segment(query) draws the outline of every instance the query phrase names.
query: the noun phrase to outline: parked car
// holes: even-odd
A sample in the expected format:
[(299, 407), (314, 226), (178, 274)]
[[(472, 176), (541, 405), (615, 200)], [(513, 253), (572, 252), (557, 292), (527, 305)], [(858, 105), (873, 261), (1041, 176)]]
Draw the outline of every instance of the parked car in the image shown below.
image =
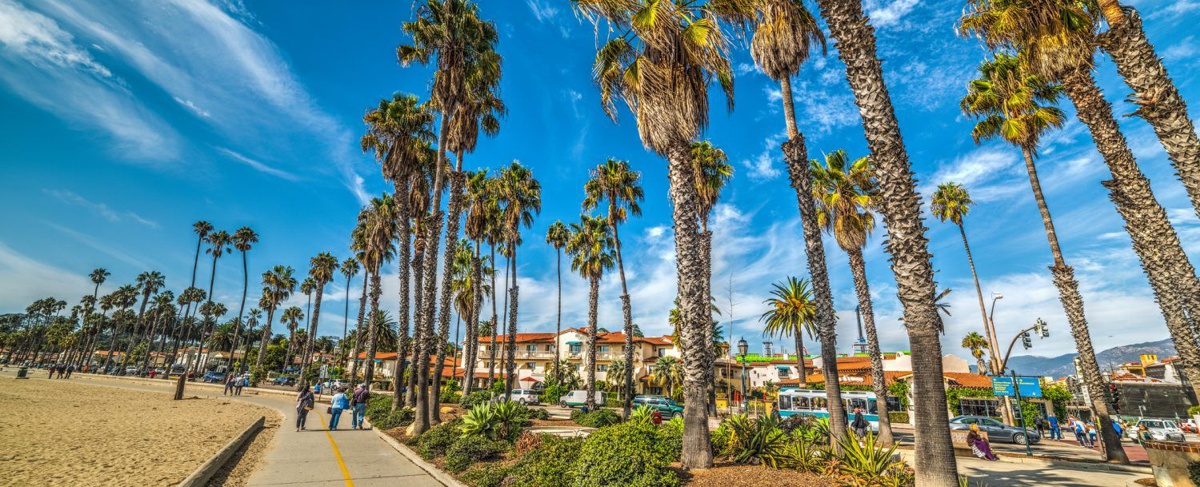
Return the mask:
[(125, 370), (125, 375), (138, 375), (139, 369), (139, 367), (133, 366), (127, 366)]
[(1180, 428), (1186, 433), (1200, 433), (1200, 425), (1198, 425), (1195, 419), (1184, 419), (1179, 424)]
[(332, 391), (336, 389), (345, 388), (349, 385), (347, 383), (339, 379), (335, 379), (330, 381), (325, 382), (322, 386), (322, 391)]
[(1023, 445), (1028, 443), (1037, 444), (1042, 439), (1035, 429), (1006, 425), (992, 418), (983, 416), (958, 416), (950, 420), (949, 425), (952, 430), (968, 430), (971, 424), (977, 424), (981, 432), (986, 432), (989, 440), (993, 442), (1000, 441)]
[[(570, 407), (578, 407), (586, 405), (587, 391), (585, 390), (573, 390), (561, 397), (559, 403), (560, 406), (565, 408)], [(602, 391), (595, 391), (595, 403), (600, 407), (606, 403), (606, 398)]]
[(216, 383), (223, 382), (225, 378), (225, 374), (218, 372), (214, 371), (211, 371), (204, 373), (201, 379), (203, 382), (210, 383)]
[(280, 376), (272, 379), (272, 384), (278, 386), (295, 386), (295, 378), (291, 377)]
[(519, 403), (523, 405), (534, 405), (539, 403), (539, 396), (537, 392), (531, 389), (514, 389), (511, 393), (511, 400)]
[(1174, 420), (1158, 419), (1141, 419), (1129, 429), (1128, 435), (1135, 440), (1139, 440), (1138, 435), (1141, 426), (1146, 426), (1153, 441), (1171, 441), (1182, 442), (1186, 441), (1184, 432)]
[(664, 396), (644, 395), (638, 395), (633, 398), (632, 405), (635, 409), (641, 406), (648, 406), (660, 412), (666, 418), (682, 417), (684, 408), (674, 401)]

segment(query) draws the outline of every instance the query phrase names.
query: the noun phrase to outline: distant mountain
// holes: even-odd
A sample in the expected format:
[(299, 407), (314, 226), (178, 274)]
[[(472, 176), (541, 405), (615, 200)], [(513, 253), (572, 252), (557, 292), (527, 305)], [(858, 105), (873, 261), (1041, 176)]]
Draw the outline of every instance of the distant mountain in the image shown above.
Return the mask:
[[(1097, 354), (1097, 360), (1102, 371), (1106, 371), (1126, 362), (1137, 362), (1141, 354), (1156, 354), (1160, 360), (1177, 355), (1173, 341), (1169, 338), (1163, 340), (1115, 347), (1101, 352)], [(1075, 373), (1073, 361), (1078, 354), (1072, 353), (1054, 357), (1030, 356), (1014, 356), (1009, 359), (1008, 367), (1021, 375), (1044, 376), (1059, 378)]]

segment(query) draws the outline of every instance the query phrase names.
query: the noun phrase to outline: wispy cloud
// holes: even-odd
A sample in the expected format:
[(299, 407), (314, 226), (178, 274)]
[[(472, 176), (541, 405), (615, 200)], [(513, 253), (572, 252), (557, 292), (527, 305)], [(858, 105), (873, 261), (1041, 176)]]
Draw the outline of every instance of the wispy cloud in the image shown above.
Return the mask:
[(43, 224), (69, 237), (79, 243), (95, 250), (112, 258), (132, 266), (137, 269), (152, 269), (157, 267), (152, 262), (148, 262), (129, 253), (104, 243), (104, 240), (52, 222), (47, 221), (43, 221)]
[(763, 142), (762, 151), (751, 159), (744, 159), (739, 162), (748, 170), (747, 176), (752, 180), (758, 182), (774, 179), (781, 175), (783, 171), (778, 167), (782, 164), (781, 149), (781, 143), (788, 139), (785, 131), (767, 137)]
[(65, 190), (59, 190), (43, 189), (43, 193), (53, 197), (65, 203), (85, 208), (111, 222), (116, 223), (127, 221), (131, 221), (155, 229), (160, 227), (157, 222), (143, 217), (132, 211), (122, 211), (116, 210), (104, 203), (93, 202), (71, 191)]
[(301, 179), (297, 176), (284, 170), (277, 169), (261, 162), (250, 158), (227, 148), (219, 147), (218, 151), (236, 160), (245, 164), (258, 171), (289, 181), (295, 182)]
[(50, 296), (72, 303), (74, 299), (90, 286), (89, 281), (83, 276), (42, 262), (21, 253), (0, 240), (0, 310), (22, 310), (35, 300)]
[(540, 22), (545, 22), (554, 19), (558, 13), (558, 9), (553, 6), (546, 0), (526, 0), (526, 3), (536, 18)]
[(867, 0), (865, 6), (872, 24), (878, 28), (887, 28), (896, 25), (901, 21), (920, 3), (919, 0)]

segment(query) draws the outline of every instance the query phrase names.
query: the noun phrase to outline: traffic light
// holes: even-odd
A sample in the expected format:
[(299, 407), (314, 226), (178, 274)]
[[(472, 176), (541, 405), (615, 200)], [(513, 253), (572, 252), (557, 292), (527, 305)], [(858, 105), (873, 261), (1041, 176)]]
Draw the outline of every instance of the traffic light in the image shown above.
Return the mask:
[(1029, 331), (1027, 331), (1022, 334), (1022, 344), (1025, 349), (1029, 349), (1033, 346), (1031, 336)]
[(1120, 409), (1121, 393), (1118, 387), (1115, 383), (1108, 383), (1107, 392), (1108, 399), (1115, 412), (1119, 413)]

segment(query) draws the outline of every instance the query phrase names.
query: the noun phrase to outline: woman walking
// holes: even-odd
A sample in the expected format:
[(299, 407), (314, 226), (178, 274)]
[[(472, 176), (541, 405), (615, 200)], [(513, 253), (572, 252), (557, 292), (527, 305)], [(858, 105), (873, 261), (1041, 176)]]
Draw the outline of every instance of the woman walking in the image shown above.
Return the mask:
[(331, 400), (329, 430), (336, 430), (337, 428), (342, 411), (349, 408), (349, 402), (343, 388), (339, 388)]
[(297, 432), (305, 429), (306, 418), (309, 411), (313, 409), (314, 402), (314, 398), (312, 390), (306, 387), (300, 393), (297, 398), (297, 411), (296, 430)]

